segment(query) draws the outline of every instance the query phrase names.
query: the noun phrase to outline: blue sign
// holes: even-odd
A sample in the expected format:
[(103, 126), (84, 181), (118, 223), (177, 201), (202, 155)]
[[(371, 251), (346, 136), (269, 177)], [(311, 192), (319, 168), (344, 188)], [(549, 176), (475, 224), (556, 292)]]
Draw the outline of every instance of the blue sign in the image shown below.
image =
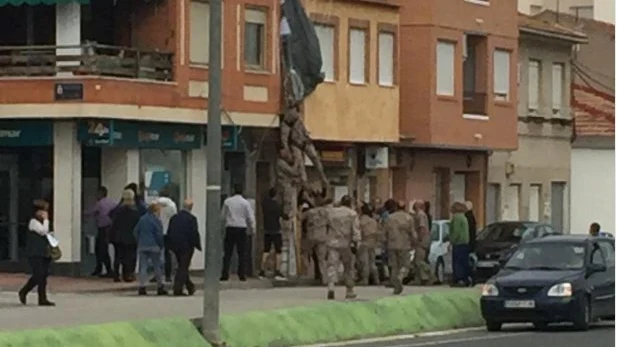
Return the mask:
[(0, 146), (15, 147), (48, 146), (53, 145), (53, 121), (33, 120), (7, 120), (5, 121), (0, 121)]
[[(237, 151), (239, 146), (239, 138), (238, 127), (234, 126), (222, 126), (221, 140), (222, 144), (222, 149), (230, 151)], [(204, 145), (208, 144), (207, 143), (207, 129), (204, 133)]]
[(159, 123), (116, 120), (89, 120), (80, 122), (78, 130), (78, 137), (81, 142), (93, 146), (107, 146), (126, 147), (149, 148), (172, 149), (195, 149), (201, 147), (201, 126), (195, 125)]

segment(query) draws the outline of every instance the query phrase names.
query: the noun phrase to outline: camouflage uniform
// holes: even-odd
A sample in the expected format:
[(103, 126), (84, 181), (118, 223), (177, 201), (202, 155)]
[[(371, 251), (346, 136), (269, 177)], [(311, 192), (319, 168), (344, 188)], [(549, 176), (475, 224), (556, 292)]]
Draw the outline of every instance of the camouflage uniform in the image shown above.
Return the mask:
[(354, 284), (352, 244), (361, 242), (361, 234), (359, 228), (359, 222), (357, 214), (354, 210), (344, 206), (328, 208), (328, 236), (326, 245), (328, 249), (327, 262), (328, 266), (327, 270), (328, 284), (328, 298), (333, 299), (335, 286), (338, 281), (338, 269), (339, 263), (342, 263), (344, 270), (343, 275), (347, 291), (346, 298), (356, 298), (353, 290)]
[(362, 215), (359, 220), (359, 229), (360, 227), (362, 241), (358, 250), (359, 251), (358, 256), (359, 259), (363, 285), (368, 285), (370, 276), (371, 276), (377, 281), (379, 281), (379, 276), (376, 264), (376, 249), (382, 238), (381, 233), (381, 228), (375, 219), (367, 215)]
[[(430, 238), (429, 234), (428, 217), (424, 211), (419, 210), (413, 215), (414, 227), (417, 232), (418, 239), (416, 244), (414, 245), (415, 253), (412, 265), (414, 273), (414, 284), (419, 285), (432, 284), (435, 279), (430, 267), (426, 261), (427, 250), (429, 246)], [(424, 226), (424, 232), (420, 232)]]
[(306, 222), (307, 234), (307, 240), (310, 246), (310, 249), (315, 251), (318, 259), (318, 266), (323, 284), (327, 284), (327, 279), (326, 275), (327, 271), (327, 264), (326, 260), (327, 256), (327, 250), (326, 243), (328, 235), (328, 214), (329, 206), (318, 206), (306, 211), (304, 218)]
[(409, 270), (410, 251), (414, 242), (416, 237), (413, 220), (412, 216), (403, 211), (396, 211), (388, 216), (384, 221), (385, 241), (388, 254), (388, 262), (391, 269), (390, 278), (393, 286), (395, 294), (401, 294), (403, 287), (402, 282)]

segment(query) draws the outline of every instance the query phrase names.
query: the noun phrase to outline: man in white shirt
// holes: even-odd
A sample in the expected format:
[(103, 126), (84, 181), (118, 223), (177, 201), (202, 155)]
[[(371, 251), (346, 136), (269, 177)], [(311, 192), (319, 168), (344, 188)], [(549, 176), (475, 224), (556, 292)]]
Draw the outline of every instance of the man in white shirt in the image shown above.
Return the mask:
[(229, 278), (229, 271), (232, 252), (236, 248), (238, 256), (238, 276), (241, 281), (246, 281), (246, 273), (248, 233), (254, 232), (256, 227), (255, 215), (251, 203), (243, 197), (241, 185), (234, 185), (234, 195), (225, 199), (221, 213), (221, 219), (224, 223), (225, 230), (223, 267), (221, 277), (221, 281), (227, 281)]
[(171, 282), (172, 263), (171, 252), (168, 246), (169, 243), (167, 235), (168, 230), (170, 221), (173, 216), (177, 214), (177, 206), (175, 202), (170, 198), (167, 191), (164, 190), (159, 193), (159, 197), (157, 201), (160, 207), (160, 214), (159, 218), (163, 226), (163, 230), (165, 245), (163, 253), (164, 257), (164, 262), (165, 282)]

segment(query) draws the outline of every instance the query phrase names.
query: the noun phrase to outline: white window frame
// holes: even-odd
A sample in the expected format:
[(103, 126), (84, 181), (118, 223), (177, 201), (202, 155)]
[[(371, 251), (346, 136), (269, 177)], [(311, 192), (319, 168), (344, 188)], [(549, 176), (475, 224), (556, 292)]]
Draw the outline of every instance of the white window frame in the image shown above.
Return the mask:
[(448, 96), (455, 96), (455, 65), (456, 43), (450, 41), (438, 40), (436, 47), (436, 91), (437, 95)]
[[(319, 23), (315, 23), (314, 25), (316, 33), (318, 37), (322, 56), (322, 71), (325, 76), (325, 81), (332, 82), (336, 80), (335, 62), (336, 56), (336, 27), (332, 25)], [(330, 38), (332, 42), (327, 42)]]
[[(210, 37), (209, 33), (210, 21), (209, 23), (210, 5), (208, 1), (201, 0), (201, 1), (192, 0), (190, 4), (189, 55), (189, 60), (190, 64), (203, 65), (207, 65), (209, 62), (209, 41)], [(199, 12), (204, 11), (205, 13)]]
[[(267, 36), (267, 29), (268, 9), (261, 7), (245, 7), (244, 30), (244, 38), (243, 53), (242, 55), (245, 67), (249, 70), (266, 70), (267, 48), (268, 43)], [(246, 35), (247, 24), (253, 24), (262, 26), (261, 33), (261, 43), (259, 55), (260, 55), (259, 62), (258, 64), (249, 64), (246, 60)]]
[(395, 85), (395, 71), (396, 37), (395, 33), (388, 31), (380, 31), (378, 34), (378, 53), (379, 57), (378, 62), (379, 62), (378, 71), (378, 85), (383, 86), (390, 87)]
[(368, 30), (366, 29), (352, 27), (349, 30), (349, 67), (348, 71), (349, 77), (348, 79), (350, 84), (356, 84), (363, 85), (367, 83), (366, 64), (368, 63), (366, 51), (368, 34)]
[(538, 110), (540, 104), (542, 79), (541, 77), (542, 71), (542, 64), (540, 60), (536, 59), (530, 59), (528, 62), (527, 85), (528, 93), (528, 110), (533, 111)]
[(493, 53), (493, 92), (495, 101), (509, 101), (511, 92), (510, 87), (511, 59), (512, 52), (504, 49), (495, 49)]
[(560, 115), (563, 106), (565, 86), (565, 63), (553, 63), (551, 72), (552, 74), (552, 81), (551, 85), (552, 95), (551, 102), (553, 115), (558, 116)]

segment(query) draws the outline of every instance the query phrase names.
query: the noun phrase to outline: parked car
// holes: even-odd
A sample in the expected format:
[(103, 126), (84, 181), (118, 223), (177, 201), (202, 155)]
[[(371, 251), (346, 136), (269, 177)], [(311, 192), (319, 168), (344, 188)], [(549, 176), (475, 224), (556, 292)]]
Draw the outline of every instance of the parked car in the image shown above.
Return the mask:
[(608, 238), (598, 238), (580, 235), (556, 236), (552, 235), (529, 241), (521, 245), (496, 276), (490, 279), (482, 288), (481, 311), (488, 331), (499, 331), (504, 323), (533, 323), (536, 329), (545, 329), (549, 323), (571, 322), (577, 330), (587, 330), (591, 323), (599, 319), (614, 320), (615, 310), (615, 240)]
[(520, 243), (548, 235), (558, 234), (552, 226), (547, 224), (529, 221), (504, 221), (490, 224), (486, 227), (477, 235), (476, 242), (475, 252), (477, 256), (477, 262), (474, 269), (474, 282), (483, 282), (498, 272), (500, 265), (505, 263), (516, 250)]
[[(432, 268), (439, 283), (445, 283), (451, 276), (453, 272), (452, 265), (452, 254), (449, 248), (450, 244), (449, 239), (449, 235), (450, 227), (449, 220), (437, 220), (432, 223), (430, 238), (430, 246), (429, 250), (428, 261)], [(474, 268), (477, 258), (475, 254), (470, 254), (470, 263), (473, 269)]]

